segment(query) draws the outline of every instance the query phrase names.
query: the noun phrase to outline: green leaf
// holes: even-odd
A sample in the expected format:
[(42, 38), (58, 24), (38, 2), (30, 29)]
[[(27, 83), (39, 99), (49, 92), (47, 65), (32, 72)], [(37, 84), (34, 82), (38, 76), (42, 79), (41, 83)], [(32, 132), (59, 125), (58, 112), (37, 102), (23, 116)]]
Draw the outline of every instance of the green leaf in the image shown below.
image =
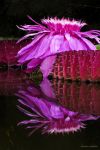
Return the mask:
[(100, 44), (99, 44), (97, 45), (96, 46), (97, 50), (100, 50)]

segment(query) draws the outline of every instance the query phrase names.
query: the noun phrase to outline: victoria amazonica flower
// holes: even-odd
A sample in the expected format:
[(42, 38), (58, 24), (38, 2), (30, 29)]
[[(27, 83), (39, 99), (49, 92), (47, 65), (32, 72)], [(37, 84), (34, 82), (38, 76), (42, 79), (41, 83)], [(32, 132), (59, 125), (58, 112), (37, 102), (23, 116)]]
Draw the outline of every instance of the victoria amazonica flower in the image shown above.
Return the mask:
[(63, 19), (54, 18), (42, 19), (41, 21), (42, 23), (40, 24), (35, 21), (30, 17), (29, 18), (36, 24), (34, 25), (27, 25), (19, 26), (18, 28), (24, 31), (27, 31), (27, 34), (18, 41), (19, 42), (26, 39), (30, 37), (31, 39), (30, 43), (20, 49), (17, 55), (18, 59), (18, 63), (22, 65), (22, 64), (26, 64), (27, 66), (27, 71), (30, 72), (34, 70), (37, 66), (40, 66), (40, 70), (42, 71), (44, 77), (47, 77), (48, 75), (51, 71), (56, 58), (56, 54), (67, 51), (76, 50), (76, 51), (83, 50), (96, 50), (96, 49), (95, 45), (90, 41), (92, 40), (96, 40), (97, 43), (100, 43), (100, 38), (99, 40), (100, 32), (99, 30), (94, 30), (83, 32), (82, 33), (81, 29), (86, 23), (79, 21), (62, 18)]

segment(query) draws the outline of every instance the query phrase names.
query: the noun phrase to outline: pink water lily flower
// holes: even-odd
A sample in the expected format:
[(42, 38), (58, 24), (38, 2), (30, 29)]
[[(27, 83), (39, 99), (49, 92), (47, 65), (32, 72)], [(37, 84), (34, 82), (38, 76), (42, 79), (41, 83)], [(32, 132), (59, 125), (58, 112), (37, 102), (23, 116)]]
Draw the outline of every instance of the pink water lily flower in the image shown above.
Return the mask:
[(96, 40), (97, 43), (100, 43), (100, 38), (99, 40), (100, 32), (99, 30), (92, 30), (90, 31), (82, 32), (81, 29), (86, 23), (79, 21), (62, 18), (63, 19), (54, 18), (42, 19), (41, 21), (42, 23), (40, 24), (35, 21), (30, 17), (28, 16), (35, 24), (36, 25), (25, 25), (18, 27), (20, 29), (24, 31), (25, 31), (29, 32), (17, 42), (19, 42), (28, 38), (31, 37), (31, 42), (27, 45), (20, 49), (17, 55), (18, 59), (18, 63), (22, 65), (22, 64), (26, 64), (27, 66), (27, 70), (28, 72), (33, 71), (36, 67), (40, 65), (40, 69), (42, 72), (44, 77), (47, 77), (48, 75), (51, 71), (56, 58), (56, 54), (67, 51), (74, 50), (78, 50), (76, 51), (83, 50), (96, 50), (96, 49), (95, 45), (90, 41), (92, 40)]

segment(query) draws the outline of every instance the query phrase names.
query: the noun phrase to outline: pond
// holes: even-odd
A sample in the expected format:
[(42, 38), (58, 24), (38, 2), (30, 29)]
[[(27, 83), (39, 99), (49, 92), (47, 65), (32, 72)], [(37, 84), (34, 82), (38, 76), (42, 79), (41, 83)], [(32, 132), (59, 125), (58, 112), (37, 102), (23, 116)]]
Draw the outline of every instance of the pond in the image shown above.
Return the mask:
[[(99, 149), (100, 145), (99, 143), (100, 139), (100, 118), (99, 120), (100, 112), (100, 83), (91, 84), (93, 83), (86, 83), (61, 81), (51, 80), (46, 79), (42, 81), (38, 82), (32, 78), (31, 79), (21, 71), (17, 69), (10, 69), (6, 70), (0, 71), (0, 122), (1, 120), (0, 127), (0, 150), (12, 150), (10, 149), (19, 150), (45, 149), (47, 150), (56, 149), (60, 150), (61, 149), (71, 149), (69, 150), (78, 149), (88, 149), (92, 148), (95, 149)], [(39, 81), (39, 78), (36, 79)]]

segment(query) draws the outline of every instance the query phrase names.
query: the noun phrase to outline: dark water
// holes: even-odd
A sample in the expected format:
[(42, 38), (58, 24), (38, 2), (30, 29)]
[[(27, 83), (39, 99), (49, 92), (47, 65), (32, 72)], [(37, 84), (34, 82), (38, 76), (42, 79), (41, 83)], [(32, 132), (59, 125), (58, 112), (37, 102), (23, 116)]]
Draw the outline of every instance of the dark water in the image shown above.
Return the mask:
[[(40, 85), (35, 85), (37, 84), (33, 80), (29, 80), (28, 77), (21, 72), (13, 70), (0, 72), (0, 150), (33, 150), (31, 149), (40, 150), (48, 150), (59, 149), (57, 150), (65, 149), (72, 150), (77, 149), (75, 150), (86, 149), (86, 150), (93, 149), (100, 149), (100, 119), (97, 119), (96, 117), (100, 115), (100, 85), (96, 84), (74, 83), (50, 81), (50, 83), (48, 80), (42, 81)], [(31, 118), (23, 113), (26, 110), (30, 111), (17, 100), (20, 99), (24, 102), (25, 98), (27, 103), (28, 100), (33, 100), (38, 97), (37, 102), (41, 102), (41, 106), (46, 103), (50, 110), (50, 106), (56, 108), (53, 115), (56, 117), (58, 112), (58, 108), (65, 109), (69, 112), (78, 112), (80, 118), (81, 113), (85, 119), (82, 120), (86, 127), (76, 131), (77, 132), (55, 133), (48, 133), (49, 129), (54, 127), (50, 122), (36, 131), (30, 136), (29, 135), (31, 129), (25, 129), (25, 125), (20, 126), (16, 125), (23, 120), (27, 120)], [(23, 107), (24, 111), (22, 112), (18, 109), (17, 105)], [(46, 125), (47, 128), (46, 131), (43, 135), (43, 129)], [(89, 115), (97, 120), (92, 119), (88, 121)], [(30, 107), (34, 108), (33, 102)], [(36, 108), (38, 112), (40, 112), (39, 108)], [(43, 120), (48, 120), (45, 116)], [(59, 131), (61, 126), (58, 124)], [(57, 118), (52, 121), (56, 122)], [(66, 125), (65, 128), (68, 128), (68, 125)], [(34, 115), (33, 111), (30, 112)], [(77, 121), (77, 115), (76, 118)]]

